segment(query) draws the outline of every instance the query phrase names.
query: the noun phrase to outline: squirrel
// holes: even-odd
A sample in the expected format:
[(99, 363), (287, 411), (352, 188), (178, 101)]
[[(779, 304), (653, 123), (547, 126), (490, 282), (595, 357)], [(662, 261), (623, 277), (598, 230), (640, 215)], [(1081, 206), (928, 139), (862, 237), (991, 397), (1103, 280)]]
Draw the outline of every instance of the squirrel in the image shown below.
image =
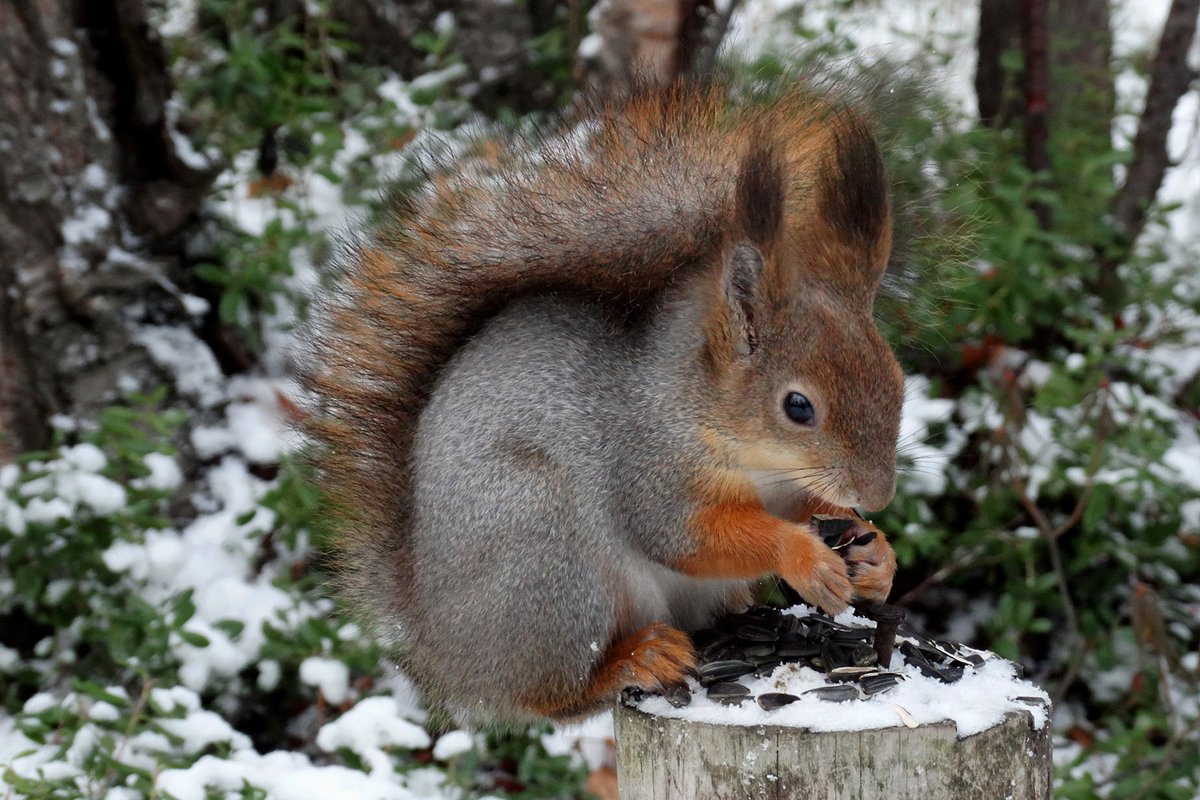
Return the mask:
[(348, 248), (337, 287), (320, 306), (306, 381), (316, 401), (309, 428), (320, 449), (321, 483), (336, 513), (343, 587), (430, 700), (468, 724), (578, 719), (605, 707), (625, 686), (660, 692), (682, 684), (698, 663), (689, 635), (724, 611), (744, 608), (761, 577), (776, 574), (812, 604), (837, 614), (855, 597), (883, 600), (889, 593), (896, 559), (882, 532), (858, 516), (852, 534), (864, 544), (834, 552), (817, 534), (811, 517), (882, 510), (893, 496), (904, 373), (873, 321), (872, 305), (891, 251), (891, 213), (886, 171), (868, 124), (849, 105), (800, 84), (747, 91), (716, 83), (641, 92), (523, 148), (484, 143), (464, 165), (427, 174), (419, 188), (393, 200), (386, 223)]

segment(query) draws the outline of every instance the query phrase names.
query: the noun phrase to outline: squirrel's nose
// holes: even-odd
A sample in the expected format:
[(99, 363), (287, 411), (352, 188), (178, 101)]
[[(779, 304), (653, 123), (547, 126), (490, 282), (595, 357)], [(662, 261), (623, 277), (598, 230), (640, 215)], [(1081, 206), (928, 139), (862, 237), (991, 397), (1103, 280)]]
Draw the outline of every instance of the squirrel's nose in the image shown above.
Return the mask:
[(866, 513), (882, 511), (891, 501), (895, 494), (895, 474), (893, 473), (868, 482), (864, 481), (858, 488), (859, 505)]

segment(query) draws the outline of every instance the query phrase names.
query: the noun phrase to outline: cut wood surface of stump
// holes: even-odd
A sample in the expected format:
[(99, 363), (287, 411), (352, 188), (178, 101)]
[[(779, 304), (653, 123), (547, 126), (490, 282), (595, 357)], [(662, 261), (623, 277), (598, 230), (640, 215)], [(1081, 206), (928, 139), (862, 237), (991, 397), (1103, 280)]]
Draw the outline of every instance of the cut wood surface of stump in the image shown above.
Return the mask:
[(618, 761), (618, 784), (621, 800), (784, 800), (1041, 800), (1052, 797), (1049, 727), (1036, 728), (1029, 712), (1009, 712), (998, 725), (960, 740), (952, 723), (853, 731), (816, 731), (776, 726), (731, 726), (662, 717), (620, 706), (614, 711)]
[[(1020, 678), (1020, 667), (985, 651), (931, 638), (896, 625), (888, 607), (876, 606), (865, 613), (880, 621), (879, 636), (871, 621), (848, 611), (834, 619), (800, 605), (785, 612), (762, 607), (719, 620), (712, 629), (695, 633), (700, 659), (698, 679), (661, 695), (627, 690), (614, 714), (621, 800), (691, 800), (791, 798), (809, 800), (1044, 800), (1052, 795), (1048, 700), (1044, 692)], [(880, 638), (894, 639), (895, 648), (880, 648)]]

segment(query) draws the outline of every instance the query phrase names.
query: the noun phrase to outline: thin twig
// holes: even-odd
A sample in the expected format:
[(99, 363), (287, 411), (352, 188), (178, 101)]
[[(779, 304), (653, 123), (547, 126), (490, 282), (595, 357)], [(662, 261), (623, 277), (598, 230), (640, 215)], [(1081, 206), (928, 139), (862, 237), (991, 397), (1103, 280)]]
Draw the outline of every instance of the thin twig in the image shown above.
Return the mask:
[(1068, 627), (1069, 640), (1075, 647), (1083, 640), (1078, 622), (1078, 616), (1069, 590), (1067, 578), (1058, 545), (1058, 541), (1048, 520), (1028, 494), (1022, 479), (1013, 477), (1012, 484), (1020, 502), (1030, 514), (1046, 542), (1059, 593)]
[(127, 743), (131, 740), (135, 727), (143, 712), (151, 690), (158, 681), (158, 678), (151, 678), (145, 682), (132, 710), (123, 738), (116, 748), (111, 762), (107, 768), (103, 780), (104, 785), (108, 785), (115, 771), (115, 764), (119, 762)]
[(1141, 800), (1160, 787), (1160, 783), (1166, 772), (1183, 758), (1191, 755), (1191, 749), (1179, 751), (1179, 745), (1191, 735), (1200, 731), (1200, 716), (1170, 738), (1164, 747), (1163, 756), (1152, 764), (1144, 762), (1133, 769), (1114, 775), (1103, 781), (1097, 782), (1096, 788), (1114, 784), (1129, 777), (1136, 775), (1153, 766), (1155, 771), (1152, 778), (1144, 782), (1142, 786), (1129, 800)]
[(1011, 485), (1020, 503), (1029, 515), (1045, 541), (1068, 629), (1068, 646), (1072, 653), (1068, 661), (1068, 667), (1055, 691), (1053, 701), (1058, 705), (1078, 675), (1079, 663), (1089, 647), (1080, 627), (1078, 614), (1070, 592), (1069, 584), (1058, 542), (1060, 537), (1079, 523), (1093, 491), (1111, 421), (1111, 414), (1108, 404), (1102, 400), (1095, 428), (1096, 438), (1086, 475), (1084, 487), (1070, 515), (1056, 528), (1034, 500), (1029, 496), (1023, 478), (1016, 476), (1012, 478)]
[(1051, 537), (1057, 539), (1072, 528), (1080, 521), (1095, 486), (1095, 476), (1099, 469), (1105, 442), (1110, 431), (1111, 423), (1111, 412), (1107, 403), (1102, 403), (1100, 414), (1096, 424), (1096, 438), (1086, 474), (1084, 487), (1074, 508), (1066, 520), (1051, 532)]

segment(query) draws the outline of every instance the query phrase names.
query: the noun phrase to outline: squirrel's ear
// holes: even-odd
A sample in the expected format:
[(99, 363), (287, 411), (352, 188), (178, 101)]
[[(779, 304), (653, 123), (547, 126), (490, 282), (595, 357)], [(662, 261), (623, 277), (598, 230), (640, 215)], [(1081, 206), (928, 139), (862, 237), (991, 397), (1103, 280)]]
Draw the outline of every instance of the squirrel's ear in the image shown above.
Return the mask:
[(735, 243), (725, 264), (724, 281), (724, 296), (729, 324), (728, 334), (736, 357), (746, 357), (753, 353), (757, 346), (756, 315), (765, 260), (764, 253), (772, 252), (782, 228), (784, 196), (784, 168), (776, 150), (767, 140), (757, 141), (741, 162), (736, 187), (738, 220), (745, 238)]
[(782, 229), (785, 193), (784, 166), (775, 148), (767, 141), (759, 141), (743, 159), (740, 166), (736, 189), (738, 216), (744, 235), (762, 251), (770, 253)]
[(730, 325), (729, 333), (737, 355), (743, 357), (753, 354), (757, 346), (756, 316), (755, 311), (760, 293), (759, 289), (764, 265), (764, 258), (760, 250), (749, 241), (740, 241), (734, 247), (725, 268), (724, 279), (724, 298), (727, 306)]

